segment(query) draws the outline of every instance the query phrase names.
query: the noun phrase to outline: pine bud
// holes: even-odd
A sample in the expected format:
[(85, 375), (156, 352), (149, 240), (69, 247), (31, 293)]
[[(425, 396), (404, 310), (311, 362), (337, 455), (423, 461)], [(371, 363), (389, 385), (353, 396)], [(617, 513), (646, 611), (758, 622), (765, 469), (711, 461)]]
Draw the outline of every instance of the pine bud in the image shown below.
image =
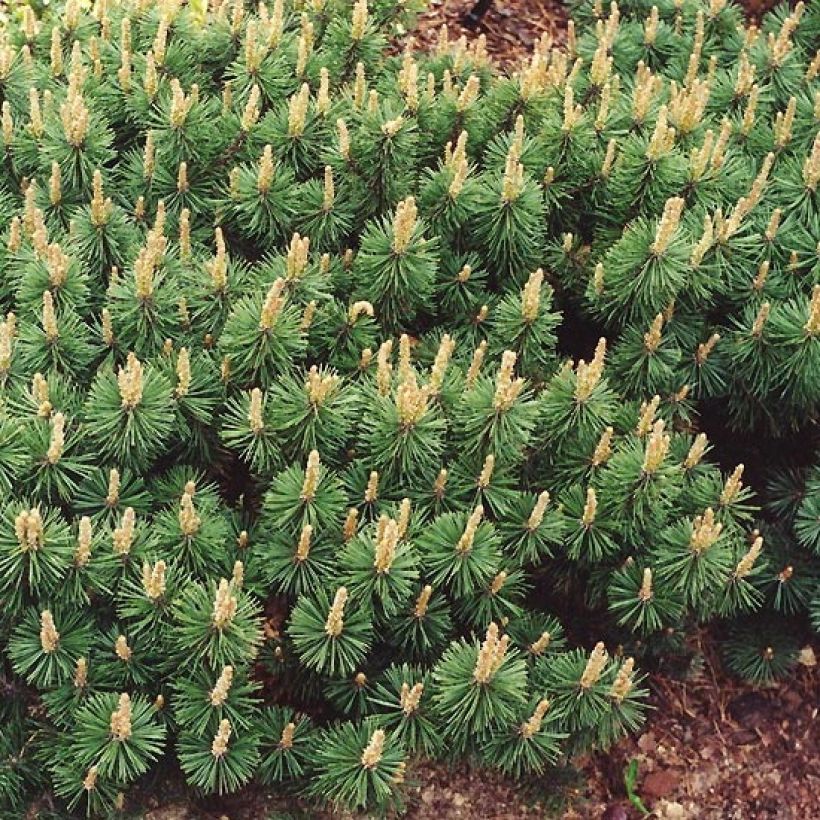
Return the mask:
[(419, 72), (418, 65), (413, 58), (412, 52), (409, 47), (405, 52), (401, 70), (398, 75), (398, 86), (404, 98), (405, 103), (408, 109), (412, 112), (417, 112), (419, 104), (419, 91), (418, 86)]
[(448, 479), (448, 471), (442, 467), (433, 485), (433, 492), (436, 498), (440, 500), (444, 497), (447, 479)]
[(367, 26), (368, 16), (368, 11), (367, 0), (356, 0), (353, 10), (351, 25), (351, 39), (354, 43), (359, 41), (363, 38)]
[(487, 340), (483, 340), (474, 351), (469, 369), (468, 369), (465, 380), (467, 388), (471, 388), (480, 372), (488, 345)]
[(523, 191), (525, 183), (523, 165), (519, 162), (519, 158), (512, 146), (507, 156), (502, 185), (502, 190), (501, 201), (504, 206), (517, 200)]
[(144, 592), (151, 601), (155, 602), (165, 594), (166, 588), (166, 562), (160, 559), (155, 563), (153, 567), (147, 561), (143, 563), (142, 570), (142, 584)]
[(302, 238), (299, 233), (294, 233), (289, 246), (286, 261), (286, 279), (290, 281), (300, 278), (307, 267), (310, 241), (308, 237)]
[(684, 461), (684, 469), (691, 470), (699, 464), (707, 448), (707, 437), (705, 433), (700, 433), (695, 439)]
[(343, 528), (343, 539), (347, 544), (356, 534), (358, 526), (358, 520), (359, 512), (357, 508), (351, 506), (347, 513)]
[(265, 298), (260, 316), (259, 329), (264, 332), (270, 332), (273, 328), (285, 302), (284, 292), (286, 283), (285, 279), (280, 277), (271, 286)]
[(316, 100), (316, 109), (318, 114), (323, 118), (327, 116), (331, 108), (329, 77), (329, 73), (326, 67), (322, 67), (320, 71), (320, 82)]
[(377, 574), (382, 575), (389, 573), (394, 560), (399, 539), (398, 523), (394, 520), (383, 517), (385, 523), (375, 545), (374, 566)]
[(44, 610), (41, 614), (40, 642), (42, 651), (47, 654), (51, 654), (55, 652), (59, 645), (60, 635), (55, 626), (52, 614), (49, 610)]
[(751, 335), (759, 338), (768, 319), (771, 307), (770, 302), (764, 302), (761, 306), (754, 320), (751, 331)]
[(237, 612), (238, 602), (236, 597), (233, 593), (229, 582), (224, 578), (220, 580), (213, 606), (212, 623), (217, 630), (222, 631), (230, 625)]
[(460, 538), (456, 546), (456, 552), (463, 556), (467, 554), (472, 550), (476, 533), (484, 515), (484, 507), (479, 503), (475, 508), (468, 519), (465, 529)]
[(119, 635), (115, 641), (114, 650), (115, 653), (119, 659), (126, 663), (130, 662), (132, 655), (132, 651), (128, 644), (126, 637), (123, 635)]
[(667, 105), (660, 108), (655, 128), (649, 142), (646, 152), (646, 156), (651, 162), (655, 162), (667, 154), (673, 149), (676, 136), (676, 132), (674, 128), (668, 125), (668, 114)]
[(451, 200), (456, 200), (461, 192), (468, 176), (469, 172), (469, 164), (466, 158), (461, 158), (454, 166), (454, 170), (452, 180), (448, 189), (448, 195)]
[(417, 210), (414, 197), (409, 197), (398, 204), (393, 223), (393, 250), (396, 255), (402, 255), (407, 251), (416, 228)]
[(574, 393), (575, 398), (578, 403), (586, 402), (600, 382), (603, 374), (604, 363), (606, 351), (606, 339), (602, 337), (597, 344), (593, 358), (588, 365), (582, 360), (578, 363), (576, 375), (576, 385)]
[(314, 28), (312, 23), (305, 13), (301, 19), (301, 31), (297, 46), (297, 59), (295, 69), (296, 78), (303, 78), (305, 74), (309, 58), (313, 50), (314, 36)]
[(123, 409), (131, 411), (141, 403), (143, 395), (143, 366), (132, 351), (127, 358), (126, 366), (119, 368), (117, 380)]
[(752, 572), (755, 562), (762, 552), (763, 544), (763, 538), (758, 535), (754, 540), (750, 548), (739, 561), (733, 574), (734, 578), (739, 580), (746, 577)]
[(377, 728), (373, 733), (367, 746), (364, 750), (361, 756), (361, 764), (364, 768), (369, 770), (375, 768), (381, 760), (383, 752), (385, 737), (385, 731)]
[(420, 593), (416, 601), (413, 611), (413, 615), (418, 621), (426, 616), (432, 592), (432, 588), (430, 585), (426, 585)]
[(220, 759), (227, 753), (229, 740), (232, 732), (231, 725), (228, 719), (222, 719), (213, 740), (211, 748), (211, 753), (214, 758)]
[(677, 197), (673, 197), (668, 199), (665, 205), (663, 214), (657, 228), (655, 239), (651, 247), (653, 255), (658, 256), (662, 255), (666, 250), (673, 236), (678, 228), (682, 211), (685, 204), (683, 198)]
[(617, 674), (610, 691), (610, 697), (618, 703), (621, 703), (627, 696), (633, 687), (633, 679), (634, 659), (630, 657), (625, 660)]
[(38, 551), (44, 544), (44, 533), (42, 517), (38, 508), (33, 508), (18, 514), (15, 519), (15, 531), (21, 551), (25, 553)]
[(313, 527), (309, 524), (305, 524), (302, 529), (294, 556), (294, 560), (299, 563), (304, 562), (309, 556)]
[(212, 707), (221, 707), (226, 701), (228, 697), (234, 676), (234, 670), (232, 666), (226, 665), (223, 669), (213, 688), (209, 694), (209, 701)]
[(488, 454), (485, 460), (481, 471), (477, 480), (477, 487), (482, 490), (486, 489), (489, 485), (491, 481), (495, 465), (495, 456), (492, 454)]
[(16, 254), (20, 249), (22, 242), (22, 233), (21, 228), (22, 224), (19, 217), (16, 216), (11, 220), (7, 245), (8, 251), (12, 254)]
[(114, 553), (119, 556), (125, 556), (129, 554), (132, 546), (135, 533), (136, 517), (135, 511), (132, 507), (128, 507), (124, 512), (121, 521), (120, 526), (114, 529), (112, 538)]
[(338, 638), (342, 633), (344, 625), (344, 610), (348, 597), (348, 593), (345, 587), (341, 587), (336, 591), (334, 599), (329, 611), (325, 626), (325, 631), (328, 636), (332, 638)]
[(187, 396), (190, 388), (191, 376), (190, 358), (187, 348), (184, 347), (179, 350), (176, 369), (177, 375), (177, 385), (175, 389), (175, 395), (178, 399)]
[(116, 468), (112, 468), (109, 473), (109, 477), (106, 500), (104, 501), (109, 508), (115, 507), (119, 501), (120, 479), (120, 473)]
[(405, 681), (402, 685), (400, 695), (400, 706), (405, 715), (409, 716), (418, 709), (424, 687), (423, 683), (417, 683), (411, 688)]
[(310, 96), (310, 90), (307, 83), (303, 83), (299, 92), (290, 97), (288, 109), (289, 110), (288, 123), (288, 136), (292, 138), (298, 138), (302, 136), (304, 132)]
[(261, 434), (265, 427), (263, 416), (263, 397), (262, 392), (259, 388), (255, 388), (251, 391), (248, 421), (251, 431), (257, 436)]
[(320, 479), (320, 459), (318, 451), (314, 449), (310, 453), (307, 461), (302, 489), (300, 497), (303, 502), (311, 502), (315, 497), (316, 492)]
[(47, 462), (52, 465), (56, 464), (62, 456), (65, 443), (65, 418), (63, 414), (59, 412), (53, 415), (51, 421), (52, 426), (50, 442), (46, 457)]
[(644, 335), (644, 346), (647, 352), (651, 354), (656, 352), (662, 341), (662, 330), (664, 322), (664, 316), (660, 312), (655, 318), (649, 330)]
[(648, 436), (642, 468), (643, 475), (652, 475), (660, 468), (668, 452), (671, 440), (669, 435), (664, 433), (665, 424), (663, 420), (659, 420), (654, 423), (652, 433)]
[(645, 568), (643, 572), (642, 581), (638, 594), (639, 600), (645, 603), (649, 601), (653, 597), (652, 580), (652, 570), (649, 568)]
[(526, 527), (529, 532), (534, 532), (540, 527), (550, 500), (550, 495), (547, 491), (543, 491), (539, 495), (532, 511), (527, 521)]
[(74, 562), (76, 567), (81, 568), (87, 565), (91, 557), (92, 533), (92, 524), (91, 519), (87, 516), (83, 516), (79, 521), (78, 540), (74, 555)]
[(784, 112), (778, 112), (776, 116), (773, 128), (776, 148), (783, 149), (791, 140), (794, 121), (796, 113), (796, 106), (797, 102), (796, 97), (791, 96)]
[(725, 507), (735, 501), (743, 485), (741, 479), (744, 469), (744, 464), (739, 464), (727, 479), (722, 490), (720, 498), (720, 505)]
[(73, 686), (78, 689), (82, 689), (87, 686), (88, 678), (88, 663), (86, 658), (82, 657), (77, 660), (73, 680)]
[(542, 699), (538, 703), (532, 716), (520, 726), (520, 734), (526, 739), (530, 739), (540, 731), (544, 717), (549, 708), (550, 704), (547, 699)]
[(51, 31), (50, 60), (51, 76), (56, 78), (63, 74), (63, 67), (62, 44), (59, 26), (55, 25)]
[(152, 46), (152, 51), (155, 58), (156, 65), (160, 67), (164, 65), (167, 46), (168, 22), (165, 17), (161, 17), (158, 24), (156, 34)]
[(65, 138), (74, 148), (80, 148), (83, 144), (88, 132), (90, 114), (81, 93), (77, 90), (70, 89), (65, 102), (60, 107), (60, 116)]
[(503, 353), (501, 366), (497, 375), (493, 406), (498, 410), (503, 412), (509, 410), (515, 402), (524, 386), (524, 378), (513, 379), (514, 369), (517, 357), (516, 353), (508, 350)]
[(56, 341), (59, 337), (59, 333), (55, 311), (53, 297), (50, 291), (46, 290), (43, 294), (42, 300), (43, 304), (42, 315), (42, 326), (47, 340), (52, 343)]
[(612, 455), (612, 449), (611, 445), (614, 432), (613, 427), (607, 427), (602, 434), (596, 446), (591, 459), (591, 466), (598, 467), (606, 463)]
[(445, 333), (442, 337), (430, 372), (429, 386), (434, 394), (438, 394), (442, 386), (448, 365), (455, 346), (455, 342), (450, 335)]
[(410, 499), (405, 497), (400, 503), (397, 521), (398, 535), (399, 539), (405, 539), (409, 526), (412, 509)]
[(589, 689), (597, 683), (608, 661), (608, 656), (603, 642), (597, 643), (590, 656), (584, 671), (579, 682), (580, 687), (585, 690)]
[(132, 711), (130, 698), (127, 693), (122, 693), (119, 698), (118, 706), (112, 714), (110, 720), (110, 730), (111, 734), (116, 741), (124, 742), (130, 739), (132, 734)]
[(811, 336), (816, 336), (820, 334), (820, 285), (815, 285), (813, 289), (811, 301), (809, 305), (809, 315), (803, 329)]
[(427, 413), (431, 391), (428, 385), (418, 386), (415, 380), (415, 376), (411, 375), (407, 380), (400, 384), (396, 392), (395, 405), (403, 429), (408, 429), (416, 425)]
[(712, 508), (708, 508), (703, 515), (695, 518), (692, 527), (692, 531), (690, 539), (690, 549), (694, 552), (699, 554), (704, 552), (712, 546), (718, 539), (722, 531), (723, 525), (719, 523), (715, 522), (714, 513)]
[[(755, 123), (757, 109), (760, 93), (760, 89), (758, 85), (754, 85), (751, 90), (749, 95), (741, 125), (741, 134), (746, 137), (751, 133)], [(721, 151), (720, 157), (721, 163), (725, 153)], [(713, 166), (715, 166), (715, 161), (713, 158)], [(724, 123), (728, 122), (724, 119)], [(732, 133), (729, 127), (729, 132)]]
[(368, 479), (368, 483), (364, 493), (364, 499), (365, 503), (372, 504), (378, 499), (378, 491), (379, 473), (376, 471), (371, 471)]
[(344, 120), (340, 118), (336, 122), (338, 134), (339, 152), (343, 159), (346, 161), (350, 161), (350, 140), (348, 128)]
[(143, 88), (149, 100), (153, 101), (158, 91), (159, 85), (159, 77), (157, 69), (157, 59), (153, 51), (149, 51), (146, 56), (145, 71), (143, 79)]
[(49, 388), (47, 380), (39, 372), (34, 374), (30, 393), (34, 402), (42, 409), (47, 404), (48, 413), (41, 413), (38, 409), (38, 415), (45, 418), (49, 417), (51, 412), (51, 405), (49, 401)]
[(201, 524), (201, 518), (197, 513), (194, 506), (192, 497), (189, 493), (185, 492), (181, 497), (178, 519), (180, 529), (184, 537), (191, 538), (199, 531)]
[(506, 582), (509, 574), (505, 571), (499, 571), (492, 581), (488, 590), (490, 596), (495, 596), (500, 592)]
[(170, 80), (171, 96), (171, 105), (169, 115), (169, 123), (172, 129), (178, 131), (184, 127), (188, 116), (192, 108), (198, 97), (198, 87), (196, 84), (192, 85), (189, 94), (186, 96), (177, 77)]
[(551, 641), (551, 635), (548, 631), (544, 631), (537, 640), (532, 643), (528, 648), (528, 651), (535, 656), (541, 656), (547, 649)]
[(522, 317), (525, 323), (530, 324), (538, 317), (541, 292), (544, 276), (543, 270), (540, 268), (531, 274), (522, 292)]
[(493, 678), (503, 663), (509, 644), (509, 636), (505, 635), (500, 638), (497, 624), (493, 622), (488, 627), (485, 638), (479, 650), (473, 674), (474, 681), (480, 685), (485, 685), (491, 682)]
[(14, 138), (14, 118), (11, 112), (11, 104), (7, 99), (3, 103), (2, 129), (3, 137), (3, 142), (6, 147), (6, 151), (8, 151)]
[(83, 789), (87, 792), (93, 792), (96, 788), (98, 773), (98, 767), (93, 764), (87, 771), (82, 781)]
[(284, 749), (289, 749), (293, 747), (295, 731), (296, 727), (294, 723), (290, 721), (283, 729), (278, 745), (279, 748)]

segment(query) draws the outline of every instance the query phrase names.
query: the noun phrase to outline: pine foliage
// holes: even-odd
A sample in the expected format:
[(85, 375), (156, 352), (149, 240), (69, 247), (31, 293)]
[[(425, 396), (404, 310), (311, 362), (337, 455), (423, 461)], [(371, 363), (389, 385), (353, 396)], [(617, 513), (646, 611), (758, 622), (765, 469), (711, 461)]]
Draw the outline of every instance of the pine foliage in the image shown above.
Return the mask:
[(788, 673), (811, 626), (820, 630), (820, 98), (820, 5), (777, 8), (759, 28), (744, 28), (738, 8), (725, 0), (615, 4), (579, 2), (565, 49), (543, 39), (517, 74), (501, 74), (486, 56), (483, 40), (451, 42), (445, 29), (431, 53), (390, 49), (391, 34), (411, 22), (416, 2), (211, 2), (65, 0), (38, 18), (28, 6), (10, 20), (0, 50), (0, 489), (0, 644), (6, 696), (0, 705), (0, 810), (16, 817), (44, 790), (70, 815), (111, 816), (148, 777), (177, 771), (197, 794), (229, 794), (254, 780), (352, 810), (400, 810), (405, 782), (417, 757), (468, 758), (516, 776), (532, 775), (639, 728), (646, 710), (644, 671), (686, 654), (691, 631), (718, 622), (729, 669), (760, 682)]

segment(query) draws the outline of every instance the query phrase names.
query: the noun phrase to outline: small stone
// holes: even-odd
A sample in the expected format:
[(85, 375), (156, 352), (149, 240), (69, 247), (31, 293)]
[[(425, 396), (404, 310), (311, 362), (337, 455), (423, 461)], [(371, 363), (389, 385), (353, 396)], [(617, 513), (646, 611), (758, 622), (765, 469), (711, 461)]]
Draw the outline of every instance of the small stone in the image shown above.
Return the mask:
[(663, 800), (656, 809), (657, 817), (663, 820), (686, 820), (689, 816), (683, 806), (677, 802)]

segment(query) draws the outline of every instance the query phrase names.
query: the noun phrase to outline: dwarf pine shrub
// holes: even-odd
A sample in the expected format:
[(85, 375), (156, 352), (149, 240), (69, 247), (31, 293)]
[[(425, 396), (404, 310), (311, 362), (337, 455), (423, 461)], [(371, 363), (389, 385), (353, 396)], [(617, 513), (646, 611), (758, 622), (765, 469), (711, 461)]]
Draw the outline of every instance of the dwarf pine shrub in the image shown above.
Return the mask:
[(776, 9), (760, 27), (744, 27), (739, 9), (725, 0), (577, 5), (566, 48), (544, 39), (514, 75), (498, 72), (481, 42), (450, 41), (444, 29), (433, 52), (394, 51), (390, 35), (409, 22), (413, 4), (338, 0), (184, 3), (177, 0), (66, 1), (39, 19), (27, 6), (8, 24), (0, 50), (0, 302), (0, 578), (2, 670), (0, 804), (13, 817), (45, 790), (69, 816), (114, 814), (147, 776), (177, 771), (196, 793), (228, 793), (254, 781), (352, 809), (401, 807), (404, 781), (417, 757), (470, 758), (516, 776), (537, 773), (579, 751), (605, 747), (641, 724), (646, 708), (645, 670), (686, 658), (693, 632), (718, 621), (730, 669), (758, 681), (788, 673), (809, 623), (820, 628), (820, 463), (815, 442), (820, 400), (820, 5)]

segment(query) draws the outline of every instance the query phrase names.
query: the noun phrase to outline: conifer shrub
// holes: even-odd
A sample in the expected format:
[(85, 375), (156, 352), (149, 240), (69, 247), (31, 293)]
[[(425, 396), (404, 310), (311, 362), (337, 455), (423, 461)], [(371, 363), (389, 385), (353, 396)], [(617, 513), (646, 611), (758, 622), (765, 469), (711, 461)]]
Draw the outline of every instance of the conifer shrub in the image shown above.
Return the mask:
[(820, 6), (779, 8), (758, 27), (744, 28), (739, 9), (721, 0), (577, 6), (565, 49), (543, 40), (516, 74), (497, 72), (480, 40), (449, 42), (445, 29), (434, 52), (395, 51), (390, 35), (410, 25), (413, 4), (336, 0), (260, 3), (99, 0), (91, 9), (69, 0), (39, 19), (28, 7), (8, 25), (0, 52), (0, 292), (5, 318), (0, 324), (0, 640), (4, 696), (0, 705), (0, 806), (13, 817), (45, 790), (63, 815), (109, 816), (138, 797), (147, 777), (177, 776), (196, 794), (226, 794), (254, 781), (349, 809), (398, 809), (416, 758), (468, 759), (524, 778), (639, 728), (646, 712), (646, 671), (691, 659), (691, 636), (716, 623), (729, 669), (759, 682), (787, 674), (811, 625), (820, 629), (820, 466), (815, 439), (820, 400)]

